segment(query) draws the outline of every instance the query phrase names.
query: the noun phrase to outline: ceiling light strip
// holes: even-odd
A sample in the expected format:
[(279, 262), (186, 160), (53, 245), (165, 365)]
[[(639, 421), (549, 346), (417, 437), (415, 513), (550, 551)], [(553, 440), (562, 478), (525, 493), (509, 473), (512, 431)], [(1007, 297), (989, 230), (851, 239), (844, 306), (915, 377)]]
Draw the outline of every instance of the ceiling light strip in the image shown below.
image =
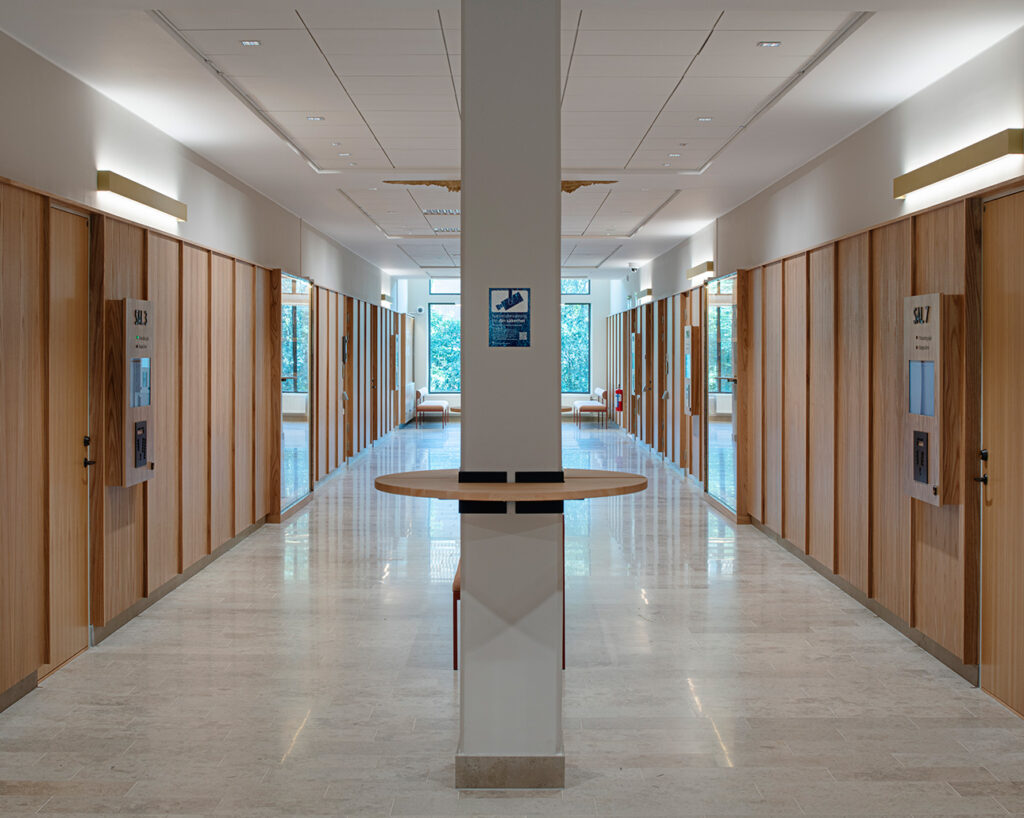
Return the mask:
[(1002, 131), (895, 178), (893, 182), (893, 199), (903, 199), (910, 193), (1009, 155), (1017, 155), (1024, 154), (1024, 129), (1016, 128)]
[(458, 114), (461, 122), (461, 106), (453, 69), (450, 52), (448, 47), (446, 34), (440, 9), (437, 9), (437, 15), (448, 67)]
[(675, 84), (638, 143), (636, 147), (625, 164), (623, 169), (627, 168), (633, 160), (651, 131), (696, 60), (704, 49), (725, 13), (723, 10), (719, 14), (697, 52), (690, 60), (676, 84)]
[(148, 14), (177, 41), (189, 53), (203, 65), (234, 96), (255, 116), (307, 163), (316, 173), (331, 173), (320, 168), (307, 153), (300, 148), (291, 136), (261, 110), (256, 102), (251, 98), (194, 45), (170, 20), (164, 13), (158, 10), (148, 10)]
[(373, 137), (378, 146), (393, 169), (396, 167), (359, 107), (355, 102), (341, 78), (333, 66), (314, 35), (299, 11), (296, 8), (295, 13), (301, 23), (329, 69), (364, 124)]

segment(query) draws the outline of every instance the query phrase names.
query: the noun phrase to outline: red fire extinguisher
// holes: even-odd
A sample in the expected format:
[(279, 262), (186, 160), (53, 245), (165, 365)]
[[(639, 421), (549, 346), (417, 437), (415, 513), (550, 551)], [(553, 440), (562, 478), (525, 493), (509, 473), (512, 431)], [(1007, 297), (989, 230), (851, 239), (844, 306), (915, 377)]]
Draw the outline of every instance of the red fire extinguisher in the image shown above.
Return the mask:
[(615, 410), (621, 413), (622, 409), (623, 391), (621, 387), (617, 387), (614, 392), (616, 401), (615, 402)]

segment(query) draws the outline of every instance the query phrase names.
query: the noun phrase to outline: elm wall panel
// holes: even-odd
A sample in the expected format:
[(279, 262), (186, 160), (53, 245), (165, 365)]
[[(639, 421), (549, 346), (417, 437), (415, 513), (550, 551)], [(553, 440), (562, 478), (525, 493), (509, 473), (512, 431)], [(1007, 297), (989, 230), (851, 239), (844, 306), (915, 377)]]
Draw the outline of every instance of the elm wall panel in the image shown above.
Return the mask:
[(253, 487), (254, 505), (253, 510), (254, 522), (262, 520), (272, 509), (270, 498), (272, 481), (271, 472), (274, 455), (279, 437), (279, 423), (280, 385), (273, 380), (276, 370), (273, 360), (274, 337), (271, 331), (270, 310), (270, 294), (272, 277), (280, 277), (261, 267), (254, 267), (253, 314), (254, 347), (253, 355), (254, 427), (254, 483)]
[[(94, 624), (104, 624), (142, 598), (145, 592), (144, 581), (145, 520), (144, 515), (144, 484), (139, 484), (128, 488), (105, 486), (103, 555), (103, 603), (101, 608), (93, 611)], [(109, 301), (125, 298), (146, 299), (146, 232), (141, 227), (106, 218), (104, 247), (105, 299)], [(108, 428), (104, 435), (108, 440), (119, 431)], [(103, 471), (96, 470), (93, 479), (102, 479)], [(96, 622), (96, 615), (103, 617)]]
[(343, 415), (342, 419), (343, 433), (343, 457), (346, 461), (355, 454), (355, 433), (354, 418), (355, 414), (354, 385), (355, 357), (354, 359), (355, 341), (354, 329), (355, 325), (354, 299), (348, 296), (342, 296), (344, 314), (343, 327), (344, 344), (343, 349), (343, 393), (342, 397)]
[(151, 593), (180, 572), (181, 476), (181, 393), (178, 387), (181, 375), (180, 330), (181, 242), (149, 232), (148, 238), (147, 291), (155, 310), (154, 359), (152, 372), (153, 432), (153, 459), (155, 466), (152, 476), (145, 484), (147, 536), (147, 588)]
[(279, 269), (268, 271), (266, 322), (268, 327), (266, 352), (267, 392), (269, 400), (265, 421), (266, 425), (265, 449), (268, 462), (266, 496), (268, 515), (278, 515), (281, 510), (281, 453), (282, 407), (281, 379), (282, 369), (281, 355), (282, 345), (282, 274)]
[(782, 473), (783, 469), (783, 376), (784, 370), (783, 353), (783, 277), (782, 262), (764, 266), (764, 483), (765, 525), (776, 534), (782, 535), (783, 493)]
[(764, 505), (763, 462), (764, 442), (763, 438), (764, 356), (764, 312), (763, 267), (757, 267), (749, 272), (750, 284), (748, 289), (750, 302), (750, 331), (748, 340), (750, 365), (747, 414), (750, 443), (747, 469), (749, 476), (748, 509), (751, 516), (760, 522), (764, 522)]
[(338, 407), (338, 385), (340, 376), (338, 322), (338, 294), (334, 292), (328, 292), (328, 349), (327, 353), (328, 361), (327, 413), (328, 435), (328, 470), (332, 471), (339, 467), (338, 452), (338, 422), (339, 418)]
[(322, 480), (329, 472), (328, 459), (328, 339), (329, 335), (328, 304), (328, 291), (319, 287), (314, 287), (312, 295), (315, 319), (315, 345), (313, 361), (315, 376), (315, 384), (313, 392), (315, 410), (314, 415), (316, 455), (316, 480)]
[(869, 494), (870, 408), (870, 300), (869, 234), (863, 233), (837, 243), (837, 376), (838, 380), (836, 412), (836, 528), (837, 572), (863, 592), (869, 593), (870, 557)]
[(807, 418), (808, 374), (807, 365), (808, 327), (807, 314), (808, 304), (807, 257), (803, 254), (784, 261), (784, 426), (784, 491), (783, 537), (807, 553)]
[(210, 288), (210, 478), (210, 548), (215, 549), (234, 536), (234, 382), (233, 365), (235, 338), (234, 328), (235, 284), (234, 260), (213, 253)]
[(872, 231), (872, 275), (871, 496), (872, 588), (874, 598), (909, 624), (911, 617), (911, 543), (910, 524), (911, 500), (905, 493), (903, 484), (908, 454), (903, 428), (906, 412), (903, 349), (903, 301), (911, 292), (912, 258), (912, 226), (909, 218)]
[(836, 329), (835, 244), (830, 244), (809, 253), (809, 324), (808, 369), (809, 373), (808, 434), (807, 553), (827, 568), (835, 570), (835, 398)]
[(49, 540), (49, 666), (40, 669), (40, 677), (88, 646), (88, 470), (83, 467), (83, 438), (89, 431), (88, 403), (89, 347), (89, 218), (53, 207), (49, 208), (48, 372)]
[[(964, 627), (965, 573), (965, 561), (976, 557), (965, 553), (963, 533), (963, 505), (949, 505), (936, 507), (916, 501), (912, 501), (913, 625), (930, 637), (959, 656), (963, 656), (966, 636)], [(965, 292), (966, 221), (968, 212), (962, 203), (915, 216), (915, 256), (913, 289), (915, 294), (935, 293), (961, 294)]]
[(4, 455), (0, 460), (0, 474), (5, 490), (0, 498), (0, 624), (0, 692), (5, 690), (37, 670), (46, 659), (47, 593), (46, 555), (47, 517), (46, 379), (39, 374), (46, 371), (47, 325), (46, 200), (38, 195), (0, 184), (0, 342), (4, 351), (0, 366), (0, 434)]
[(254, 449), (255, 445), (254, 424), (254, 271), (252, 265), (235, 261), (234, 344), (234, 433), (235, 437), (234, 456), (234, 517), (233, 536), (237, 536), (255, 522), (254, 509)]
[(182, 325), (182, 467), (182, 569), (187, 568), (209, 552), (210, 520), (209, 512), (210, 420), (209, 346), (210, 328), (210, 253), (186, 244), (183, 248), (181, 317)]

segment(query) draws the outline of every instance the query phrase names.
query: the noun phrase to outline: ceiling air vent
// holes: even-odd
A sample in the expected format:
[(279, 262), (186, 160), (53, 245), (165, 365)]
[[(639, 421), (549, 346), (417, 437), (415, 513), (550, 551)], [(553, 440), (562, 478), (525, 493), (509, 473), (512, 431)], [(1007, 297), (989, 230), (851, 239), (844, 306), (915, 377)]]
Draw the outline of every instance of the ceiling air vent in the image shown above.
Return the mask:
[(435, 233), (443, 233), (454, 234), (460, 232), (460, 227), (455, 227), (447, 226), (445, 227), (437, 227), (433, 228)]
[(431, 208), (422, 210), (424, 215), (433, 216), (459, 216), (461, 212), (459, 208)]

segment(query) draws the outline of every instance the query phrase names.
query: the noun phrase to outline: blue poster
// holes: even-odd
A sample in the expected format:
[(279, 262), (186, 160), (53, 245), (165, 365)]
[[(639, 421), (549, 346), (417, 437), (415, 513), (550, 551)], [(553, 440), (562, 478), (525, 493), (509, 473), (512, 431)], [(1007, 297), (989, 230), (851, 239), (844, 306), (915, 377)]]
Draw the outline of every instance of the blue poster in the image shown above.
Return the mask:
[(489, 347), (530, 347), (530, 288), (490, 288)]

